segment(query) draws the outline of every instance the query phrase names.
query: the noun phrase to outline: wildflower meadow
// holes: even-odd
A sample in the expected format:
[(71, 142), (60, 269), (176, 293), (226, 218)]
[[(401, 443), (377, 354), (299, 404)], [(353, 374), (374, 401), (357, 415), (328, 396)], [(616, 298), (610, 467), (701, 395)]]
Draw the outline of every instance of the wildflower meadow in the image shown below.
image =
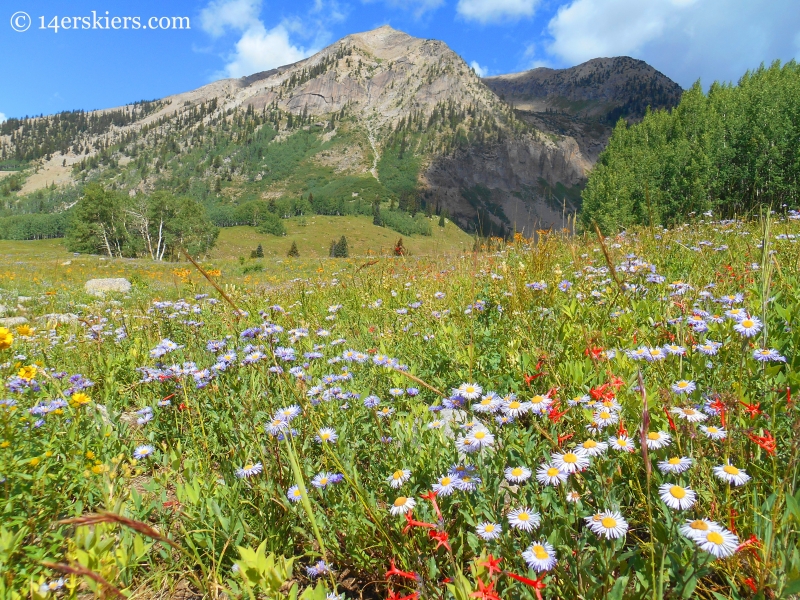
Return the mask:
[[(541, 599), (790, 598), (800, 593), (800, 494), (798, 486), (800, 299), (800, 214), (765, 214), (758, 219), (718, 221), (705, 216), (671, 230), (643, 227), (612, 237), (541, 232), (535, 239), (494, 240), (453, 258), (321, 259), (314, 274), (267, 288), (229, 280), (214, 286), (188, 264), (179, 284), (134, 286), (130, 293), (93, 298), (65, 284), (49, 297), (46, 272), (32, 293), (50, 313), (22, 326), (0, 328), (0, 598), (88, 597), (185, 598)], [(3, 298), (25, 283), (24, 268), (3, 285)], [(283, 266), (274, 262), (270, 276), (280, 277)]]

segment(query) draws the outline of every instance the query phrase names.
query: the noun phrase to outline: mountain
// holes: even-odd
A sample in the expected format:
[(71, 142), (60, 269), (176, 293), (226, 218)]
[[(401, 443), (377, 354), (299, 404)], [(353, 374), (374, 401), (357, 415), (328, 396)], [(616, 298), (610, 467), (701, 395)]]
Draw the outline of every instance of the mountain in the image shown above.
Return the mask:
[[(646, 64), (630, 59), (599, 59), (566, 71), (541, 70), (481, 80), (462, 58), (441, 41), (415, 38), (385, 25), (372, 31), (349, 35), (303, 61), (237, 79), (227, 79), (163, 99), (89, 113), (77, 112), (27, 119), (10, 119), (0, 126), (0, 163), (28, 167), (14, 182), (22, 196), (57, 183), (96, 181), (131, 194), (165, 188), (201, 201), (219, 224), (233, 224), (233, 207), (255, 201), (267, 201), (273, 211), (285, 216), (312, 211), (325, 214), (362, 213), (393, 222), (407, 218), (394, 213), (445, 212), (466, 230), (500, 235), (563, 224), (566, 213), (577, 210), (581, 188), (598, 152), (586, 139), (607, 126), (597, 116), (610, 115), (618, 106), (632, 115), (645, 103), (655, 105), (670, 88)], [(581, 109), (574, 114), (550, 114), (562, 96)], [(57, 201), (53, 193), (40, 204), (58, 211), (70, 205), (71, 197)], [(577, 124), (558, 125), (565, 118), (581, 120)], [(7, 198), (4, 209), (14, 212), (15, 203)]]

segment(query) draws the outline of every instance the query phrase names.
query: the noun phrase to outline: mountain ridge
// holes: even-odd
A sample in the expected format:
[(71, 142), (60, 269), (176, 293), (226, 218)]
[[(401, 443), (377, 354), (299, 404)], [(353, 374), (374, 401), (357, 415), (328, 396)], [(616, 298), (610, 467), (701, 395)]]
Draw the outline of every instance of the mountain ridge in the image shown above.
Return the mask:
[[(646, 75), (656, 71), (641, 61), (602, 59), (559, 72), (532, 71), (482, 79), (442, 41), (418, 38), (385, 26), (373, 30), (350, 34), (302, 61), (236, 79), (225, 79), (161, 99), (141, 119), (123, 119), (96, 134), (79, 133), (48, 150), (20, 190), (26, 194), (57, 180), (85, 181), (95, 179), (133, 194), (163, 187), (191, 195), (208, 206), (258, 199), (271, 201), (333, 188), (346, 181), (349, 189), (337, 192), (341, 210), (349, 210), (341, 198), (370, 199), (412, 211), (445, 211), (465, 229), (503, 235), (562, 223), (564, 211), (577, 211), (580, 189), (609, 131), (596, 107), (617, 109), (613, 95), (583, 91), (593, 110), (556, 112), (547, 102), (580, 94), (580, 82), (600, 78), (599, 73), (628, 94), (621, 105), (638, 108), (631, 80), (645, 90), (674, 89), (659, 80), (648, 87)], [(37, 148), (34, 130), (56, 126), (45, 116), (46, 126), (33, 120), (0, 137), (0, 157), (28, 142), (26, 148)], [(307, 142), (303, 155), (283, 171), (268, 162), (293, 151), (299, 131)], [(96, 112), (100, 115), (132, 115), (130, 105)], [(614, 66), (624, 63), (633, 76), (621, 77)], [(544, 112), (531, 102), (545, 94)], [(250, 146), (264, 143), (255, 157)]]

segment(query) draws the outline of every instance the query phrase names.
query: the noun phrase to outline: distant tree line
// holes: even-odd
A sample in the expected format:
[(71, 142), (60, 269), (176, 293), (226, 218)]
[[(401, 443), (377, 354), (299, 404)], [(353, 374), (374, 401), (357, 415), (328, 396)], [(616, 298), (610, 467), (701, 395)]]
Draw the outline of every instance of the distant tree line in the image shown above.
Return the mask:
[(714, 83), (705, 95), (699, 83), (684, 93), (678, 106), (671, 111), (649, 112), (640, 124), (629, 126), (619, 121), (607, 146), (589, 177), (583, 197), (582, 225), (590, 228), (595, 221), (606, 232), (636, 224), (670, 225), (681, 222), (690, 214), (712, 210), (718, 216), (741, 214), (766, 204), (776, 207), (797, 206), (800, 187), (800, 67), (794, 60), (781, 66), (777, 60), (769, 67), (746, 73), (736, 85)]
[(154, 260), (173, 260), (179, 257), (183, 248), (193, 255), (206, 254), (215, 244), (219, 231), (208, 218), (202, 206), (190, 198), (173, 196), (170, 192), (158, 191), (149, 195), (139, 194), (133, 196), (106, 189), (97, 184), (89, 184), (72, 212), (72, 217), (66, 239), (68, 250), (75, 252), (99, 253), (114, 257), (149, 257)]

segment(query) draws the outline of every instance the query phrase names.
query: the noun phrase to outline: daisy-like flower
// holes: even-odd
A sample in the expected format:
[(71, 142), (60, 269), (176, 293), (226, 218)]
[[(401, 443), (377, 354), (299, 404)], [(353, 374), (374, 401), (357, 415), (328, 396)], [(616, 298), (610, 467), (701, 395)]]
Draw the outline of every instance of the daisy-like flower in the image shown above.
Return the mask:
[(441, 429), (444, 425), (444, 421), (438, 419), (428, 423), (427, 427), (430, 429)]
[(717, 354), (719, 349), (722, 345), (721, 343), (708, 340), (703, 344), (695, 346), (698, 351), (705, 355), (712, 356)]
[(557, 486), (568, 479), (568, 474), (562, 471), (556, 467), (548, 464), (544, 464), (537, 469), (537, 480), (544, 485), (548, 485)]
[(553, 465), (560, 470), (569, 474), (582, 471), (588, 467), (590, 462), (586, 452), (578, 447), (571, 452), (552, 454)]
[(480, 402), (472, 405), (472, 409), (476, 412), (481, 413), (490, 413), (494, 412), (500, 408), (501, 402), (496, 393), (491, 392), (483, 396)]
[(665, 359), (667, 355), (663, 348), (658, 347), (648, 348), (649, 355), (647, 358), (648, 362), (654, 362), (659, 361)]
[(406, 482), (407, 482), (411, 475), (411, 471), (407, 469), (397, 469), (393, 474), (389, 476), (386, 480), (392, 488), (398, 488), (402, 486)]
[(590, 529), (597, 535), (605, 537), (607, 539), (614, 539), (624, 536), (628, 529), (628, 524), (618, 511), (604, 511), (589, 517), (585, 517), (585, 521)]
[(459, 436), (455, 443), (458, 452), (468, 454), (480, 450), (481, 446), (469, 435), (465, 436)]
[(470, 437), (474, 440), (474, 445), (480, 449), (486, 447), (491, 447), (494, 443), (495, 439), (493, 434), (481, 425), (473, 427), (470, 433)]
[(390, 513), (393, 515), (401, 515), (406, 513), (414, 508), (417, 502), (411, 497), (400, 496), (394, 501), (392, 506), (390, 509)]
[(694, 381), (680, 380), (672, 384), (671, 388), (675, 394), (691, 394), (696, 388)]
[(481, 386), (477, 384), (473, 383), (462, 383), (455, 391), (454, 389), (454, 394), (458, 395), (468, 400), (473, 400), (479, 398), (481, 395), (483, 390)]
[(680, 356), (685, 355), (686, 351), (684, 347), (679, 345), (673, 344), (668, 345), (664, 346), (664, 350), (671, 355), (676, 355)]
[(287, 498), (292, 502), (299, 502), (302, 498), (302, 494), (298, 486), (296, 485), (290, 487), (287, 491)]
[(597, 412), (593, 415), (593, 420), (597, 425), (601, 429), (613, 424), (617, 423), (619, 421), (619, 417), (617, 413), (609, 410), (604, 409)]
[(545, 395), (534, 395), (529, 402), (530, 405), (533, 411), (537, 413), (541, 413), (545, 412), (549, 408), (552, 403), (552, 399)]
[(519, 466), (515, 467), (507, 467), (504, 472), (506, 480), (512, 483), (521, 483), (529, 479), (532, 473), (531, 470), (523, 466)]
[(265, 431), (272, 436), (277, 436), (288, 429), (290, 426), (288, 421), (278, 418), (274, 418), (269, 424), (265, 425)]
[(697, 410), (690, 408), (677, 407), (671, 409), (670, 412), (677, 415), (681, 418), (686, 420), (689, 422), (698, 422), (706, 420), (708, 417), (707, 415)]
[(675, 510), (684, 510), (693, 506), (696, 500), (696, 493), (691, 489), (676, 485), (665, 483), (659, 487), (659, 494), (663, 502), (669, 507)]
[(472, 492), (476, 490), (478, 485), (482, 482), (481, 478), (475, 476), (465, 475), (460, 478), (456, 480), (455, 485), (460, 491), (468, 492)]
[(335, 429), (331, 428), (322, 428), (314, 439), (319, 443), (335, 443), (338, 438)]
[(386, 406), (381, 409), (377, 410), (375, 414), (379, 417), (384, 418), (386, 418), (394, 414), (395, 410), (394, 408), (386, 407)]
[(317, 488), (323, 489), (332, 484), (334, 475), (330, 473), (326, 472), (321, 472), (315, 476), (312, 480), (312, 485)]
[(566, 500), (571, 503), (577, 503), (581, 498), (581, 496), (579, 492), (573, 490), (569, 492), (568, 492), (566, 496)]
[(714, 466), (713, 471), (714, 475), (720, 479), (734, 486), (740, 486), (746, 483), (751, 478), (745, 471), (733, 466), (729, 464)]
[(498, 538), (502, 532), (502, 527), (498, 524), (487, 522), (483, 522), (476, 527), (476, 534), (484, 540), (493, 540)]
[(586, 452), (589, 457), (593, 457), (598, 456), (604, 453), (608, 448), (608, 444), (604, 442), (600, 442), (590, 439), (583, 442), (579, 447)]
[(297, 405), (290, 405), (290, 406), (283, 408), (279, 410), (276, 417), (289, 422), (301, 414), (301, 408)]
[(568, 400), (568, 405), (572, 407), (577, 406), (584, 406), (591, 402), (591, 397), (588, 395), (583, 395), (581, 396), (577, 396), (572, 398)]
[(252, 476), (256, 475), (262, 472), (263, 468), (262, 463), (258, 462), (253, 464), (247, 464), (241, 468), (236, 470), (236, 476), (240, 478), (248, 478)]
[(437, 492), (438, 496), (450, 496), (457, 488), (457, 484), (458, 478), (448, 474), (441, 477), (432, 487), (433, 491)]
[(659, 432), (649, 432), (646, 437), (646, 445), (649, 450), (657, 450), (668, 446), (671, 442), (671, 436), (665, 432), (657, 431)]
[(609, 438), (609, 445), (614, 449), (619, 451), (632, 452), (635, 450), (635, 446), (632, 440), (626, 435), (620, 435)]
[(786, 358), (784, 356), (780, 355), (778, 351), (774, 349), (756, 349), (753, 353), (753, 358), (760, 362), (786, 362)]
[(734, 326), (734, 330), (736, 331), (745, 337), (753, 337), (762, 329), (762, 323), (758, 318), (750, 316), (738, 321)]
[(514, 509), (508, 513), (508, 519), (512, 528), (529, 532), (539, 527), (541, 523), (541, 518), (540, 514), (526, 507)]
[(501, 407), (502, 412), (509, 417), (516, 418), (528, 412), (531, 408), (531, 404), (527, 402), (521, 402), (515, 398), (508, 402), (504, 402)]
[(700, 430), (709, 438), (717, 441), (725, 439), (727, 437), (727, 433), (725, 429), (720, 427), (712, 426), (699, 426)]
[(529, 567), (537, 572), (543, 572), (551, 569), (556, 565), (557, 561), (554, 546), (543, 540), (534, 543), (526, 550), (521, 554)]
[(658, 462), (658, 468), (664, 473), (679, 474), (689, 469), (692, 464), (692, 459), (688, 457), (672, 457), (666, 460)]
[(711, 554), (717, 558), (723, 558), (733, 555), (736, 551), (739, 545), (739, 539), (736, 535), (724, 528), (720, 528), (716, 530), (707, 531), (698, 535), (693, 539), (702, 550)]
[(691, 540), (695, 541), (706, 533), (712, 531), (718, 531), (722, 529), (720, 525), (707, 519), (697, 519), (695, 520), (687, 520), (685, 524), (680, 527), (680, 533)]
[(155, 448), (150, 445), (142, 445), (137, 447), (134, 451), (133, 455), (134, 459), (139, 460), (146, 458), (150, 456), (155, 452)]

